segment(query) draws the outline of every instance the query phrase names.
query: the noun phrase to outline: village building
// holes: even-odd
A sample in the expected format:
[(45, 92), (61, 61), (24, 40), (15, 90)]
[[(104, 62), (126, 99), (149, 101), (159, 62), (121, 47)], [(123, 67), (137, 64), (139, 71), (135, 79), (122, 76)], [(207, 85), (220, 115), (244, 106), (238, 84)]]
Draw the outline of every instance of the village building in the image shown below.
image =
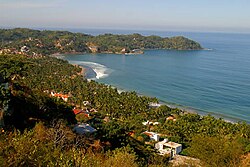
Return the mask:
[(159, 141), (160, 137), (160, 135), (154, 132), (150, 132), (146, 131), (142, 133), (146, 135), (151, 139), (149, 140), (158, 141)]
[(83, 105), (85, 106), (90, 105), (92, 104), (88, 101), (83, 101)]
[(82, 135), (86, 134), (90, 134), (96, 132), (97, 130), (89, 125), (90, 124), (83, 123), (82, 124), (78, 124), (74, 126), (73, 131), (78, 134)]
[(25, 53), (28, 52), (29, 52), (29, 48), (27, 46), (23, 46), (22, 48), (21, 46), (21, 52)]
[(174, 116), (170, 116), (165, 119), (168, 120), (176, 121), (176, 118)]
[(90, 112), (86, 109), (85, 110), (81, 109), (78, 109), (74, 108), (73, 111), (75, 115), (83, 114), (84, 116), (89, 117), (90, 116)]
[(151, 102), (150, 104), (149, 102), (149, 107), (152, 108), (157, 108), (161, 106), (161, 104), (157, 103), (155, 103)]
[(51, 92), (51, 96), (54, 97), (60, 98), (66, 102), (68, 101), (69, 96), (67, 95), (62, 94), (58, 93)]
[(142, 124), (146, 126), (147, 125), (159, 125), (161, 123), (157, 122), (152, 122), (148, 120), (146, 122), (142, 122)]
[(133, 49), (131, 52), (131, 53), (136, 54), (143, 54), (144, 52), (140, 49)]
[(121, 51), (122, 54), (128, 53), (128, 50), (125, 48), (124, 47)]
[(157, 149), (161, 155), (169, 154), (172, 156), (170, 157), (174, 157), (177, 153), (178, 155), (182, 150), (182, 146), (181, 144), (169, 141), (167, 140), (169, 139), (164, 139), (164, 140), (159, 142), (155, 144), (155, 149)]

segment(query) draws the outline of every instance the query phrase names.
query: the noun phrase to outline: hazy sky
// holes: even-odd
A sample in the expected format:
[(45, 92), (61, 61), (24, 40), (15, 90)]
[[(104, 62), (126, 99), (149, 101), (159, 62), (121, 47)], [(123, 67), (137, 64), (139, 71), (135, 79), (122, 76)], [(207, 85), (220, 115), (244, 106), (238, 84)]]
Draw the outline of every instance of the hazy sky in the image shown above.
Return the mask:
[(100, 28), (123, 29), (137, 29), (160, 30), (193, 31), (219, 31), (250, 32), (250, 0), (0, 0), (0, 27), (22, 27), (75, 28)]

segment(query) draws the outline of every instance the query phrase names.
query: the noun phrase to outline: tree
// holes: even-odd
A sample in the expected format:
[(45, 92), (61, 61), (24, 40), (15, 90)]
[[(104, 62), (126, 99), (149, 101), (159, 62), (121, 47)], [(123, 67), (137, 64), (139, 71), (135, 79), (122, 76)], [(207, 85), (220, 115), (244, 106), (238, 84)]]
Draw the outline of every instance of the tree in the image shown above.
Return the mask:
[(205, 163), (206, 166), (212, 166), (210, 167), (218, 166), (216, 167), (232, 166), (237, 165), (239, 162), (239, 158), (243, 153), (243, 148), (241, 144), (236, 139), (224, 137), (211, 137), (202, 135), (199, 135), (195, 136), (190, 144), (190, 147), (187, 149), (188, 155), (198, 158)]

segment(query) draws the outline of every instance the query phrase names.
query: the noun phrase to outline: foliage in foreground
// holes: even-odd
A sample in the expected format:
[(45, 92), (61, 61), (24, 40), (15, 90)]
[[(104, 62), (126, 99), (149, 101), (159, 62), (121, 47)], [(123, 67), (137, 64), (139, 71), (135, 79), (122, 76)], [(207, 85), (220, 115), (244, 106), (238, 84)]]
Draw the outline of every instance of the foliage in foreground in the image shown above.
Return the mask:
[[(138, 157), (130, 146), (127, 146), (104, 152), (99, 149), (101, 146), (94, 141), (82, 136), (76, 136), (66, 125), (60, 122), (51, 127), (46, 127), (41, 123), (36, 125), (33, 130), (27, 131), (23, 133), (16, 131), (5, 135), (1, 135), (0, 140), (0, 166), (15, 166), (19, 167), (24, 166), (86, 166), (97, 167), (101, 166), (108, 167), (118, 167), (122, 166), (135, 167), (139, 166), (148, 162), (142, 162), (138, 161)], [(147, 165), (150, 166), (154, 165), (158, 166), (166, 166), (163, 164), (152, 163)]]

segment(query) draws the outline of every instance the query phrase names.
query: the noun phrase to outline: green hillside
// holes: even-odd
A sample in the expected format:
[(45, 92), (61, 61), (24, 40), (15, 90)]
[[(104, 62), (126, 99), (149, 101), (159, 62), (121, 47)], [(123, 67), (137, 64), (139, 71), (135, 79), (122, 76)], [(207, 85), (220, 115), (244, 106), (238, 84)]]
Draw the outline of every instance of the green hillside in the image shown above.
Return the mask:
[(134, 50), (141, 50), (141, 52), (145, 49), (153, 49), (188, 50), (198, 50), (202, 49), (201, 45), (194, 41), (187, 38), (181, 36), (168, 38), (162, 38), (158, 36), (143, 36), (139, 34), (123, 35), (104, 34), (104, 35), (93, 36), (79, 33), (73, 33), (65, 31), (48, 31), (46, 30), (42, 31), (20, 28), (14, 29), (0, 29), (0, 37), (1, 45), (0, 49), (11, 49), (6, 53), (13, 53), (20, 52), (22, 47), (26, 46), (28, 50), (22, 51), (26, 54), (31, 55), (49, 55), (59, 53), (61, 54), (66, 53), (119, 53), (138, 53)]
[[(0, 137), (0, 163), (4, 166), (121, 166), (171, 166), (168, 156), (159, 156), (154, 148), (154, 142), (149, 142), (149, 138), (142, 132), (151, 131), (161, 134), (161, 139), (167, 138), (171, 141), (182, 144), (183, 150), (180, 154), (200, 159), (201, 166), (243, 166), (249, 162), (250, 142), (250, 125), (243, 123), (231, 123), (214, 117), (188, 113), (179, 109), (170, 108), (164, 105), (156, 108), (148, 105), (153, 102), (157, 102), (157, 99), (138, 95), (134, 92), (124, 92), (120, 93), (115, 89), (109, 86), (92, 81), (88, 82), (81, 74), (81, 68), (74, 66), (63, 60), (44, 56), (31, 58), (23, 55), (0, 55), (0, 106), (2, 131)], [(72, 128), (77, 123), (87, 123), (97, 130), (94, 134), (78, 135), (72, 132)], [(98, 111), (91, 112), (89, 116), (77, 115), (72, 111), (74, 107)], [(54, 91), (68, 96), (67, 102), (60, 98), (52, 97), (50, 92)], [(159, 123), (156, 125), (143, 125), (147, 120)], [(83, 101), (88, 101), (89, 105), (84, 105)]]

